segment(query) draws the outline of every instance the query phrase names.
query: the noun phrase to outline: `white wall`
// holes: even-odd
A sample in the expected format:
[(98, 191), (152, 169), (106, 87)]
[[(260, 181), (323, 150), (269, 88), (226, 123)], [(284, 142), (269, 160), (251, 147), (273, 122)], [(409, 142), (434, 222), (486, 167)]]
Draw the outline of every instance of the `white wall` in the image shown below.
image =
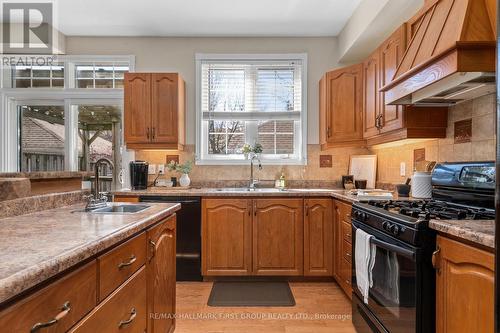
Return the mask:
[(66, 54), (94, 55), (136, 55), (136, 72), (179, 72), (186, 81), (187, 93), (187, 144), (195, 144), (195, 53), (308, 53), (308, 144), (319, 144), (319, 98), (318, 83), (321, 77), (326, 71), (338, 67), (337, 39), (332, 37), (304, 38), (180, 38), (158, 37), (66, 37)]

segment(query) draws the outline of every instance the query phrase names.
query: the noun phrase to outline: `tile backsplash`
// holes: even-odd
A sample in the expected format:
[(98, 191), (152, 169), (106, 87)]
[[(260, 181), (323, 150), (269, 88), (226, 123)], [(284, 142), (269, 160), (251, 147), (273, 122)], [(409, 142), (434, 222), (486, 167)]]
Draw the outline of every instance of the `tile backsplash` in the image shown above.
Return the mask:
[[(367, 154), (368, 150), (364, 148), (336, 148), (325, 151), (321, 151), (319, 145), (308, 145), (308, 164), (304, 166), (300, 166), (290, 165), (286, 166), (270, 165), (263, 165), (262, 171), (255, 167), (255, 177), (263, 181), (269, 181), (265, 184), (274, 184), (273, 181), (278, 178), (283, 170), (287, 179), (295, 181), (299, 184), (306, 181), (310, 183), (317, 184), (315, 181), (324, 181), (331, 185), (334, 184), (340, 184), (341, 176), (347, 174), (349, 165), (350, 156), (358, 154)], [(230, 165), (232, 166), (195, 165), (190, 175), (193, 184), (214, 184), (219, 181), (248, 181), (250, 173), (249, 168), (250, 163), (247, 165), (238, 166)], [(167, 154), (173, 153), (162, 151), (150, 151), (144, 150), (136, 152), (136, 159), (149, 161), (147, 162), (155, 164), (165, 163)], [(179, 152), (181, 164), (189, 159), (194, 160), (194, 145), (186, 145), (184, 152)], [(320, 168), (320, 155), (331, 155), (332, 168)], [(171, 176), (178, 176), (175, 173)], [(169, 172), (166, 176), (170, 177)]]
[[(414, 150), (425, 148), (425, 160), (441, 162), (470, 161), (480, 161), (495, 160), (496, 102), (495, 94), (491, 94), (450, 107), (448, 115), (448, 125), (446, 138), (429, 140), (406, 140), (399, 142), (371, 147), (371, 152), (378, 154), (378, 170), (377, 179), (379, 183), (386, 184), (401, 183), (412, 174), (413, 166)], [(472, 125), (470, 141), (462, 143), (455, 143), (455, 123), (463, 120), (472, 119)], [(406, 163), (406, 176), (400, 176), (400, 162)]]

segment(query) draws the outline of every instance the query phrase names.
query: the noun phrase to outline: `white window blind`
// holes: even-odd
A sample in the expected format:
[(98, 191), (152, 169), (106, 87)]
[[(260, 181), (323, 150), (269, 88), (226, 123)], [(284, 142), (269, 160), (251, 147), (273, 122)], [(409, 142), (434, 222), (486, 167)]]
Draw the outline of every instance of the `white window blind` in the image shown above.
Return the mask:
[(269, 162), (281, 161), (281, 164), (303, 164), (305, 157), (305, 130), (304, 75), (305, 61), (304, 57), (281, 59), (213, 59), (198, 59), (198, 111), (199, 119), (197, 147), (197, 162), (223, 161), (232, 162), (244, 159), (241, 149), (245, 143), (252, 145), (259, 142), (264, 148), (262, 159)]

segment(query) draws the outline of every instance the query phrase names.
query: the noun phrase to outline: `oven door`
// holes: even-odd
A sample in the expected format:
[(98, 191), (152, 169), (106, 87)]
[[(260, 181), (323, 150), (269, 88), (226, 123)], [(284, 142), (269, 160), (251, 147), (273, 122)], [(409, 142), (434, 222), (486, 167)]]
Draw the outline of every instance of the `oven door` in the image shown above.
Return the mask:
[(392, 333), (408, 333), (417, 331), (417, 295), (417, 264), (418, 259), (417, 250), (405, 244), (366, 225), (353, 221), (352, 243), (353, 247), (353, 275), (352, 284), (354, 293), (362, 300), (364, 300), (357, 286), (356, 279), (355, 254), (356, 230), (359, 228), (374, 236), (371, 243), (375, 245), (375, 264), (372, 271), (373, 285), (369, 291), (368, 304), (363, 304), (385, 329)]

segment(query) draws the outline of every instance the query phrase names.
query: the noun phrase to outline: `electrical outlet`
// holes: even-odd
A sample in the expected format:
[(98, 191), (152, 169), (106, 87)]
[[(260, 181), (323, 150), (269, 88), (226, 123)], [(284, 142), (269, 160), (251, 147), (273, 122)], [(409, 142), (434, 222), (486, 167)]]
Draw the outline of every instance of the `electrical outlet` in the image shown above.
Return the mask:
[(148, 174), (151, 175), (155, 175), (156, 173), (156, 165), (154, 164), (149, 164), (148, 170)]
[(401, 162), (400, 165), (400, 176), (404, 177), (405, 175), (406, 177), (406, 166), (405, 162)]
[(165, 174), (165, 165), (163, 164), (159, 164), (158, 167), (158, 173), (161, 174)]

